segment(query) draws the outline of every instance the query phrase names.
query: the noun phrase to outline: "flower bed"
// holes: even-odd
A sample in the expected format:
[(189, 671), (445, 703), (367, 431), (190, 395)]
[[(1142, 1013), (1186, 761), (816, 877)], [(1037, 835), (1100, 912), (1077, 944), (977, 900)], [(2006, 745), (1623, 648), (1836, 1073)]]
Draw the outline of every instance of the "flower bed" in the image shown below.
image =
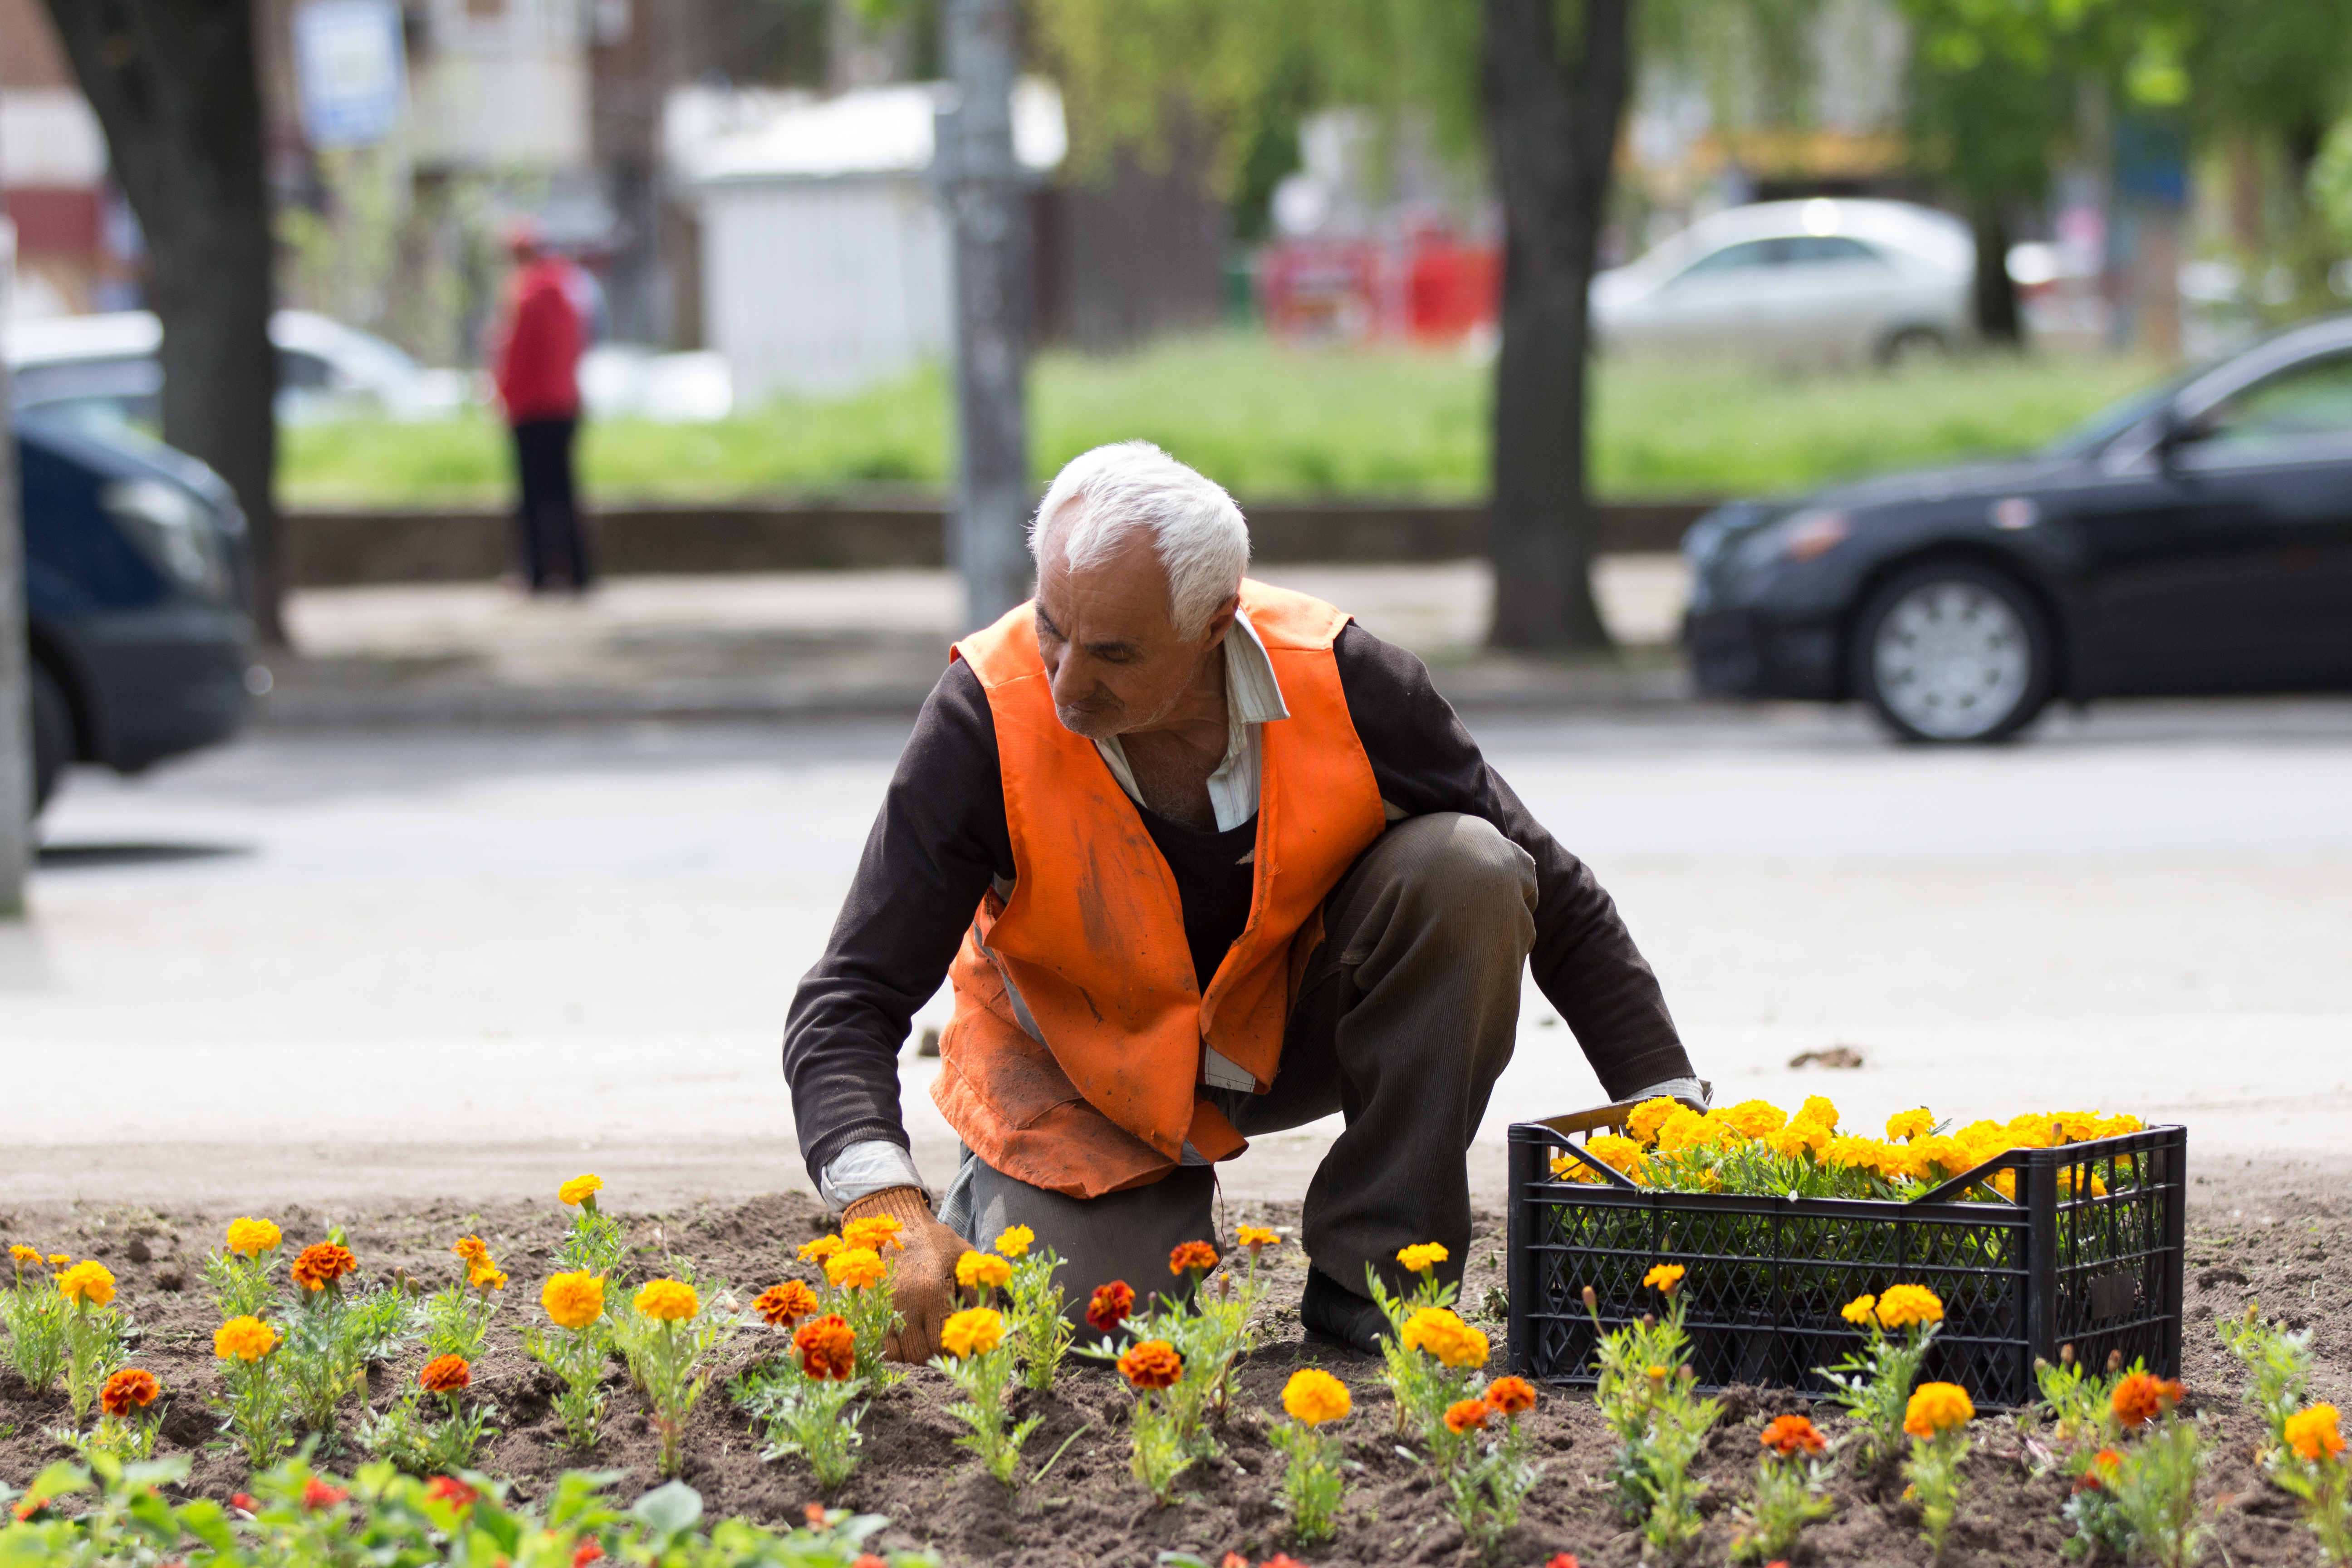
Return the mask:
[[(1129, 1422), (1139, 1397), (1114, 1371), (1070, 1362), (1045, 1391), (1015, 1390), (1011, 1413), (1041, 1421), (1024, 1447), (1017, 1490), (990, 1479), (950, 1409), (961, 1397), (944, 1372), (919, 1367), (870, 1398), (861, 1464), (824, 1502), (893, 1521), (866, 1544), (881, 1552), (932, 1550), (947, 1563), (1152, 1563), (1160, 1552), (1189, 1553), (1214, 1568), (1230, 1551), (1260, 1566), (1279, 1552), (1307, 1564), (1474, 1562), (1421, 1438), (1400, 1438), (1381, 1366), (1301, 1346), (1294, 1317), (1304, 1266), (1286, 1244), (1266, 1251), (1254, 1317), (1267, 1339), (1234, 1373), (1226, 1411), (1208, 1417), (1223, 1456), (1179, 1479), (1168, 1508), (1155, 1508), (1129, 1468)], [(605, 1497), (623, 1514), (656, 1484), (662, 1435), (618, 1363), (606, 1363), (598, 1386), (608, 1406), (593, 1449), (566, 1450), (560, 1372), (527, 1354), (522, 1330), (546, 1326), (540, 1288), (560, 1273), (572, 1212), (551, 1202), (469, 1212), (449, 1206), (344, 1218), (355, 1294), (405, 1277), (428, 1299), (467, 1279), (451, 1239), (476, 1235), (509, 1276), (461, 1397), (497, 1407), (478, 1468), (512, 1485), (508, 1507), (547, 1517), (566, 1468), (627, 1469)], [(2210, 1286), (2197, 1291), (2182, 1374), (2213, 1438), (2198, 1493), (2221, 1548), (2238, 1564), (2315, 1562), (2313, 1538), (2248, 1455), (2263, 1441), (2264, 1419), (2237, 1404), (2246, 1374), (2222, 1353), (2210, 1325), (2243, 1305), (2243, 1277), (2318, 1324), (2319, 1390), (2342, 1387), (2352, 1370), (2352, 1342), (2335, 1326), (2352, 1294), (2311, 1252), (2352, 1244), (2352, 1227), (2331, 1218), (2269, 1231), (2248, 1219), (2192, 1236)], [(192, 1463), (170, 1494), (227, 1506), (240, 1490), (269, 1501), (205, 1405), (226, 1392), (202, 1258), (220, 1248), (226, 1215), (80, 1210), (9, 1215), (6, 1235), (109, 1268), (120, 1288), (111, 1304), (139, 1327), (130, 1359), (160, 1381), (157, 1454)], [(1640, 1545), (1594, 1478), (1608, 1474), (1615, 1438), (1589, 1397), (1546, 1390), (1528, 1411), (1492, 1362), (1459, 1373), (1487, 1407), (1486, 1431), (1513, 1417), (1541, 1475), (1490, 1560), (1537, 1565), (1570, 1552), (1588, 1567), (1633, 1563)], [(705, 1306), (725, 1295), (741, 1310), (786, 1276), (812, 1292), (824, 1289), (823, 1266), (798, 1263), (796, 1249), (831, 1228), (809, 1199), (781, 1197), (657, 1215), (613, 1215), (621, 1251), (609, 1300), (690, 1271)], [(681, 1432), (684, 1483), (699, 1494), (706, 1525), (738, 1515), (782, 1536), (822, 1493), (803, 1458), (761, 1459), (762, 1438), (730, 1394), (737, 1375), (784, 1354), (793, 1336), (761, 1321), (731, 1343)], [(2073, 1480), (2046, 1464), (2060, 1447), (2050, 1421), (2029, 1432), (1979, 1419), (1962, 1468), (1966, 1490), (1947, 1560), (2056, 1561)], [(1776, 1416), (1808, 1415), (1832, 1446), (1852, 1441), (1852, 1422), (1785, 1394), (1734, 1389), (1688, 1466), (1702, 1521), (1693, 1561), (1722, 1562), (1756, 1493), (1761, 1437)], [(1855, 1471), (1833, 1446), (1827, 1512), (1803, 1536), (1815, 1561), (1926, 1563), (1916, 1512), (1898, 1500), (1903, 1485)], [(62, 1381), (38, 1401), (0, 1371), (0, 1483), (21, 1489), (69, 1453), (45, 1435), (72, 1419)], [(323, 1485), (352, 1487), (361, 1425), (404, 1402), (429, 1359), (413, 1340), (374, 1362), (340, 1405)], [(1329, 1445), (1343, 1484), (1331, 1540), (1307, 1546), (1291, 1534), (1283, 1476), (1290, 1455)], [(1500, 1339), (1501, 1216), (1480, 1217), (1457, 1317)], [(329, 1239), (320, 1215), (279, 1212), (288, 1258)], [(1265, 1205), (1234, 1217), (1295, 1235), (1296, 1207)], [(1287, 1403), (1284, 1393), (1302, 1368), (1329, 1375), (1352, 1409), (1311, 1382)], [(1784, 1431), (1780, 1470), (1812, 1457)], [(1467, 1360), (1469, 1337), (1448, 1328), (1435, 1341)]]
[[(1692, 1354), (1702, 1387), (1763, 1384), (1827, 1394), (1826, 1368), (1853, 1346), (1856, 1331), (1838, 1315), (1846, 1302), (1902, 1278), (1933, 1288), (1950, 1313), (1927, 1370), (1995, 1407), (2032, 1401), (2033, 1363), (2071, 1342), (2094, 1361), (2116, 1352), (2169, 1373), (2179, 1359), (2185, 1131), (2140, 1129), (2136, 1120), (2061, 1114), (2032, 1125), (1979, 1123), (1956, 1136), (1937, 1133), (1925, 1110), (1896, 1117), (1883, 1142), (1838, 1133), (1834, 1106), (1818, 1099), (1780, 1126), (1733, 1127), (1745, 1106), (1704, 1118), (1664, 1102), (1610, 1109), (1511, 1128), (1511, 1361), (1515, 1372), (1559, 1384), (1591, 1383), (1596, 1334), (1640, 1316), (1643, 1272), (1663, 1260), (1693, 1266)], [(1597, 1294), (1597, 1320), (1581, 1304), (1588, 1287)]]

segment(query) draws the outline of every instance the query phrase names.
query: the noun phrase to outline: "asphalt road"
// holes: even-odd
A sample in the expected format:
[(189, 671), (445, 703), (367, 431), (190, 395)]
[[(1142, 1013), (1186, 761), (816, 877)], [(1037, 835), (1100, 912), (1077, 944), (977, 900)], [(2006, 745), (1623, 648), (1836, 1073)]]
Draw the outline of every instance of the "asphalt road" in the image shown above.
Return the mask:
[[(824, 937), (905, 730), (898, 721), (733, 727), (648, 725), (517, 733), (269, 734), (128, 781), (80, 772), (50, 813), (30, 924), (0, 936), (0, 1042), (11, 1109), (0, 1181), (10, 1200), (352, 1207), (406, 1198), (541, 1194), (583, 1168), (603, 1173), (624, 1205), (804, 1184), (776, 1053), (787, 1000)], [(1921, 1102), (1958, 1117), (2089, 1105), (2187, 1121), (2200, 1171), (2266, 1156), (2335, 1161), (2352, 1083), (2352, 701), (2119, 706), (2053, 720), (2022, 745), (1960, 752), (1889, 747), (1854, 713), (1672, 707), (1619, 717), (1476, 722), (1496, 765), (1617, 895), (1718, 1096), (1830, 1094), (1862, 1121)], [(1518, 1054), (1473, 1152), (1477, 1185), (1499, 1191), (1505, 1123), (1593, 1103), (1597, 1085), (1540, 994), (1528, 990)], [(1231, 1192), (1297, 1193), (1328, 1129), (1262, 1142), (1225, 1173)], [(924, 1093), (931, 1068), (909, 1058), (902, 1072), (919, 1159), (943, 1178), (952, 1142)], [(1791, 1069), (1797, 1054), (1839, 1045), (1861, 1053), (1859, 1070)]]

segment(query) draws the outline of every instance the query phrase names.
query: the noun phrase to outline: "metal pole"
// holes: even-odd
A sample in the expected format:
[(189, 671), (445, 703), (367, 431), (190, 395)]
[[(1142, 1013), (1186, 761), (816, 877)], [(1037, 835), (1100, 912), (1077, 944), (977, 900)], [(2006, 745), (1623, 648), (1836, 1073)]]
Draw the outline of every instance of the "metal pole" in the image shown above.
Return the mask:
[[(19, 920), (25, 915), (24, 889), (30, 859), (33, 810), (30, 705), (25, 575), (16, 445), (9, 414), (11, 395), (5, 363), (0, 361), (0, 920)], [(5, 318), (14, 284), (16, 232), (9, 219), (0, 216), (0, 318)]]
[(968, 629), (986, 626), (1030, 595), (1031, 570), (1022, 531), (1031, 504), (1025, 408), (1032, 244), (1024, 179), (1013, 146), (1011, 100), (1017, 59), (1016, 0), (950, 0), (945, 12), (946, 51), (957, 101), (940, 114), (936, 147), (951, 230), (957, 416), (960, 458), (949, 552), (966, 584)]

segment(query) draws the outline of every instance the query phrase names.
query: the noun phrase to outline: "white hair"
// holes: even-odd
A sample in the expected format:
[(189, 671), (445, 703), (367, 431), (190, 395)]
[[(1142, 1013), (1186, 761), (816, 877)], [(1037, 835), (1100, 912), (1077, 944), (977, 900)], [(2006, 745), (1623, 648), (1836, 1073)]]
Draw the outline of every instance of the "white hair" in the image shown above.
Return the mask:
[(1236, 594), (1251, 553), (1246, 523), (1239, 508), (1220, 486), (1147, 441), (1132, 440), (1096, 447), (1073, 459), (1057, 473), (1029, 528), (1029, 549), (1035, 559), (1049, 522), (1064, 522), (1061, 544), (1066, 568), (1076, 572), (1102, 563), (1130, 532), (1147, 531), (1170, 581), (1171, 618), (1181, 638), (1199, 637), (1217, 610)]

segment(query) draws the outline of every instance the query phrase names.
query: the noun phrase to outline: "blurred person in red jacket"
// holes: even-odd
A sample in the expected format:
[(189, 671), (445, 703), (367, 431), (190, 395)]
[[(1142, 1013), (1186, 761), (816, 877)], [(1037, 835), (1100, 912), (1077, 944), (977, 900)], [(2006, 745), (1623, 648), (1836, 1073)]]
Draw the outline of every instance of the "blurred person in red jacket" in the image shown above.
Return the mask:
[(576, 372), (587, 333), (581, 305), (584, 280), (568, 260), (544, 248), (536, 228), (521, 224), (510, 232), (509, 245), (515, 266), (503, 303), (493, 358), (495, 386), (513, 434), (520, 487), (517, 520), (523, 575), (531, 593), (587, 590), (593, 577), (575, 501), (572, 452), (581, 407)]

